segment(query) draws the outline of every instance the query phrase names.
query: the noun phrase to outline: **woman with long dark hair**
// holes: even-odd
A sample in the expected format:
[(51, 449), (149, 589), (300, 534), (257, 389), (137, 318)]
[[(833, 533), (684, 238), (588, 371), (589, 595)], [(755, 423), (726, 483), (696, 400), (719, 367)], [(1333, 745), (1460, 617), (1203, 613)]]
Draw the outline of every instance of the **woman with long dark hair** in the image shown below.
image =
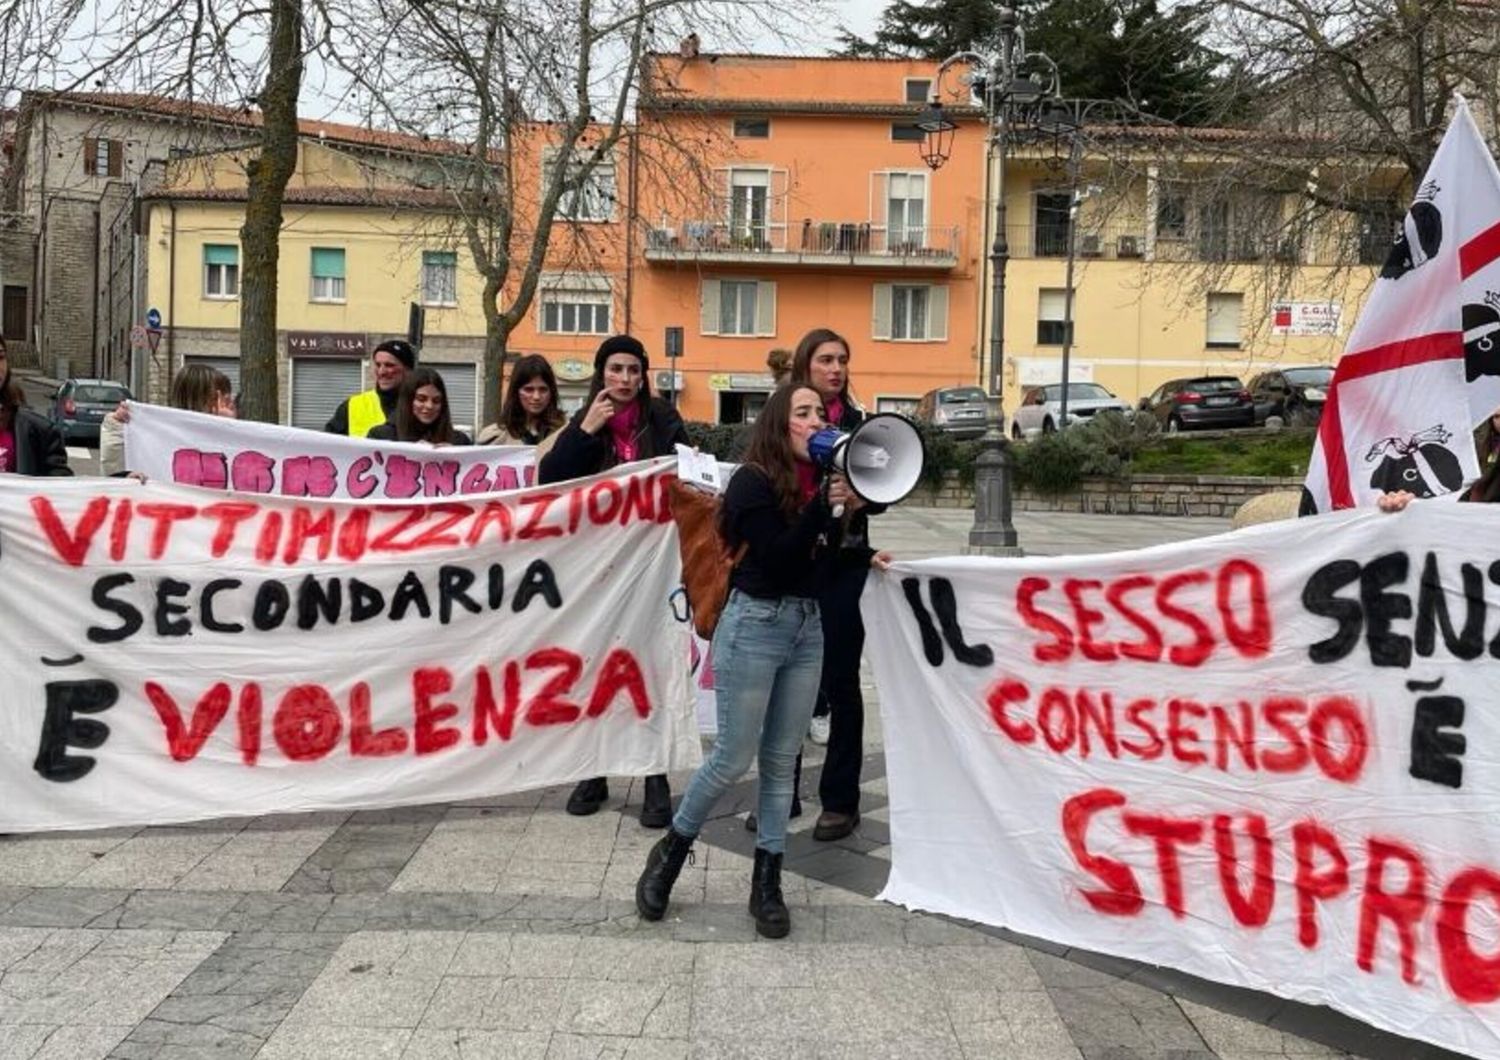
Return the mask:
[[(809, 386), (789, 384), (775, 391), (758, 417), (744, 461), (729, 481), (720, 514), (720, 529), (730, 549), (746, 548), (730, 579), (731, 591), (712, 638), (719, 731), (712, 752), (691, 780), (667, 834), (651, 851), (635, 892), (638, 911), (648, 921), (664, 916), (672, 889), (694, 841), (721, 796), (743, 776), (757, 756), (759, 763), (757, 837), (749, 905), (759, 935), (779, 939), (790, 931), (790, 918), (781, 892), (780, 879), (795, 763), (818, 693), (826, 634), (817, 602), (836, 561), (828, 539), (837, 532), (836, 506), (856, 513), (864, 504), (838, 475), (822, 489), (808, 453), (808, 440), (825, 425), (822, 397)], [(861, 561), (885, 567), (889, 558), (863, 551)]]
[(401, 385), (396, 404), (394, 423), (386, 422), (371, 429), (366, 437), (373, 440), (429, 443), (433, 445), (471, 445), (469, 436), (453, 427), (450, 407), (443, 378), (434, 368), (423, 366), (408, 372)]
[(512, 367), (509, 381), (497, 423), (487, 425), (477, 436), (480, 445), (536, 445), (565, 425), (566, 417), (560, 408), (558, 385), (551, 365), (543, 355), (531, 354), (519, 358)]
[[(825, 636), (821, 690), (830, 718), (826, 757), (818, 786), (822, 810), (812, 832), (816, 840), (831, 841), (849, 836), (859, 824), (860, 777), (863, 755), (864, 708), (860, 684), (860, 666), (865, 634), (859, 605), (869, 567), (868, 516), (885, 510), (883, 506), (869, 505), (848, 509), (838, 529), (838, 543), (819, 600)], [(866, 416), (850, 395), (849, 375), (850, 351), (848, 341), (829, 328), (817, 328), (804, 335), (797, 348), (792, 363), (792, 382), (812, 387), (824, 401), (829, 425), (847, 433), (860, 425)]]
[(71, 476), (64, 440), (56, 427), (45, 417), (26, 407), (24, 393), (11, 368), (5, 343), (0, 339), (0, 473), (14, 473), (38, 477)]
[[(545, 484), (593, 475), (617, 465), (674, 453), (676, 444), (689, 444), (681, 418), (667, 402), (652, 396), (647, 376), (650, 362), (642, 342), (630, 335), (617, 335), (603, 340), (595, 355), (594, 373), (587, 401), (566, 426), (538, 447), (538, 483)], [(646, 777), (640, 820), (644, 827), (665, 828), (671, 820), (671, 792), (665, 774)], [(569, 814), (584, 816), (597, 812), (609, 796), (606, 777), (594, 777), (578, 783), (565, 805)]]

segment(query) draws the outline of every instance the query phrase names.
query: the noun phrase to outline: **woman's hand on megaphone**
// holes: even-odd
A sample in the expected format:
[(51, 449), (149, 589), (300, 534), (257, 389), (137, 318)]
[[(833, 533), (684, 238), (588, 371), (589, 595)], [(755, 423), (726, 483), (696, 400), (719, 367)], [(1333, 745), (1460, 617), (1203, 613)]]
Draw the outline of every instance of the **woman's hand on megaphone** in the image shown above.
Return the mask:
[(837, 513), (841, 512), (846, 514), (864, 508), (865, 502), (852, 488), (845, 477), (840, 474), (835, 474), (830, 477), (828, 489), (828, 502), (831, 508)]

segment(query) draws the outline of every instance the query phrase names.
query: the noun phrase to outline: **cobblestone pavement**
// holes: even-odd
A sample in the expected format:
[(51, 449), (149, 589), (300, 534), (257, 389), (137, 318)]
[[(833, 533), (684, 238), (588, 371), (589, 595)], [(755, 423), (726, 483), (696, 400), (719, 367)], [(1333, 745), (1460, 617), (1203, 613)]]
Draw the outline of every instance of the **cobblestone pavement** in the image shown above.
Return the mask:
[[(753, 778), (726, 797), (679, 884), (667, 919), (647, 925), (633, 912), (633, 885), (655, 834), (637, 824), (640, 782), (612, 781), (612, 801), (593, 818), (567, 817), (562, 788), (467, 803), (381, 811), (290, 815), (172, 827), (0, 839), (0, 1059), (368, 1058), (912, 1058), (1243, 1060), (1314, 1057), (1439, 1057), (1447, 1054), (1378, 1032), (1329, 1012), (1140, 965), (875, 903), (888, 866), (889, 840), (878, 717), (872, 708), (865, 777), (865, 821), (856, 835), (838, 844), (814, 844), (808, 833), (818, 805), (811, 797), (789, 840), (786, 883), (795, 929), (784, 942), (758, 941), (744, 907), (754, 838), (742, 826), (753, 797)], [(1059, 553), (1119, 548), (1217, 532), (1222, 520), (1020, 515), (1023, 546)], [(963, 513), (913, 511), (884, 516), (882, 541), (905, 556), (953, 553), (969, 520)], [(821, 751), (809, 744), (803, 790), (814, 793)]]

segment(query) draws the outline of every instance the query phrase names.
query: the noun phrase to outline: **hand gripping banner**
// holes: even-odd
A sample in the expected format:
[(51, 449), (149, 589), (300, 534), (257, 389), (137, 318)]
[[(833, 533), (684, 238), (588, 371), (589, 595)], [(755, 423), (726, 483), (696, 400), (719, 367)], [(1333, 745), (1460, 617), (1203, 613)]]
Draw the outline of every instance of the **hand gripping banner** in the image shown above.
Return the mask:
[(602, 775), (642, 775), (692, 767), (701, 757), (688, 670), (690, 626), (673, 616), (671, 597), (679, 582), (678, 545), (665, 496), (674, 461), (660, 460), (553, 487), (425, 504), (391, 505), (224, 494), (125, 480), (0, 479), (0, 832), (153, 824), (286, 811), (378, 807), (479, 797)]
[(1430, 501), (1395, 516), (1359, 510), (1133, 552), (1052, 559), (940, 559), (908, 564), (871, 580), (862, 603), (885, 725), (894, 863), (884, 899), (1338, 1009), (1380, 1027), (1482, 1057), (1500, 1057), (1500, 568), (1500, 508)]

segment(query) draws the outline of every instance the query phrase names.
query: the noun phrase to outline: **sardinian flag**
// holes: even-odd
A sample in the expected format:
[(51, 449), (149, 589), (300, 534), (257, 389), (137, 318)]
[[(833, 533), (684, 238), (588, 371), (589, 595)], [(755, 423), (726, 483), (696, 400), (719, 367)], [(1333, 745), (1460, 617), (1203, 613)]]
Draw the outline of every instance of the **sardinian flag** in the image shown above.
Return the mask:
[(1449, 127), (1415, 196), (1338, 364), (1320, 424), (1318, 438), (1303, 491), (1302, 515), (1371, 504), (1384, 492), (1404, 490), (1425, 498), (1454, 492), (1479, 475), (1471, 430), (1500, 406), (1500, 174), (1461, 96)]

